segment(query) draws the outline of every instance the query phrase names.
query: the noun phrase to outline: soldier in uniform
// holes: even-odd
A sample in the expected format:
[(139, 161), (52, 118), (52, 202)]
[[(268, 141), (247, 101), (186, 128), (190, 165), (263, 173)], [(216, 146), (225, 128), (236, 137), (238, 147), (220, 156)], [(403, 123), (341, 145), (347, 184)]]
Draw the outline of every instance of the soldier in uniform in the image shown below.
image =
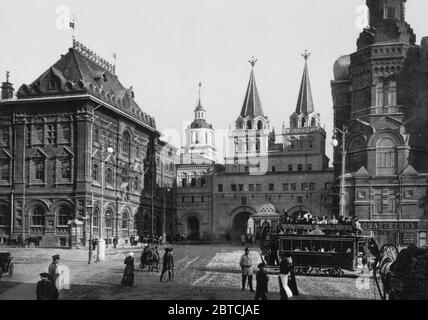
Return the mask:
[(37, 298), (37, 300), (51, 300), (52, 290), (52, 285), (50, 281), (49, 280), (49, 274), (47, 273), (41, 273), (40, 275), (41, 279), (37, 284), (36, 292)]
[(58, 300), (59, 298), (59, 291), (56, 283), (59, 277), (58, 264), (60, 260), (60, 256), (59, 255), (55, 255), (51, 257), (53, 260), (48, 270), (49, 279), (51, 283), (51, 300)]
[(248, 282), (250, 289), (251, 292), (254, 292), (253, 287), (253, 277), (252, 262), (251, 258), (249, 254), (250, 251), (249, 248), (245, 248), (245, 254), (241, 257), (240, 261), (240, 265), (242, 272), (242, 291), (246, 290), (245, 289), (246, 281), (248, 277)]

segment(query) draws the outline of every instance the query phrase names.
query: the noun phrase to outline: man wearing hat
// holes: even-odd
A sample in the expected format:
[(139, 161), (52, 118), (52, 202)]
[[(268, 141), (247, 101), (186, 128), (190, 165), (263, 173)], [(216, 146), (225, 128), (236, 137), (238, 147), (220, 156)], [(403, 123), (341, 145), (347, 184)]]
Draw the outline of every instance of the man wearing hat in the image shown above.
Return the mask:
[(265, 269), (266, 268), (266, 264), (261, 262), (258, 266), (259, 271), (257, 272), (256, 277), (256, 293), (254, 301), (255, 300), (267, 300), (267, 298), (266, 294), (268, 291), (268, 283), (269, 279)]
[(242, 291), (244, 291), (245, 290), (246, 280), (248, 277), (248, 282), (250, 289), (251, 292), (254, 292), (252, 280), (253, 278), (252, 262), (249, 252), (250, 252), (249, 247), (245, 248), (245, 254), (241, 257), (240, 261), (240, 265), (242, 272)]
[(51, 290), (52, 288), (51, 299), (54, 300), (58, 300), (59, 298), (59, 291), (56, 283), (59, 277), (58, 264), (60, 259), (60, 255), (55, 255), (51, 257), (53, 260), (48, 270), (49, 279), (51, 283)]
[(168, 272), (168, 277), (169, 281), (175, 280), (174, 279), (174, 261), (172, 251), (174, 250), (171, 248), (167, 248), (166, 247), (165, 252), (163, 259), (163, 266), (160, 278), (160, 282), (162, 282), (165, 274)]
[(36, 292), (37, 296), (37, 300), (51, 300), (51, 296), (52, 292), (51, 283), (48, 278), (49, 278), (49, 274), (47, 273), (41, 273), (40, 275), (41, 279), (37, 284)]

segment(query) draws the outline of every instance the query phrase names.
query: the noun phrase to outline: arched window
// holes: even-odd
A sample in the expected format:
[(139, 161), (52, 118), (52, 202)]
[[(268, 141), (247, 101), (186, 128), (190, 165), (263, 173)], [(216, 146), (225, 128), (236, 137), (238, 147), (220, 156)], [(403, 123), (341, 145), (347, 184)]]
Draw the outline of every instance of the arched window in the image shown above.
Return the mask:
[(253, 122), (249, 121), (247, 123), (247, 129), (250, 129), (251, 131), (252, 127), (252, 123)]
[(57, 220), (57, 225), (60, 226), (67, 226), (67, 225), (69, 221), (72, 217), (72, 211), (70, 207), (66, 206), (61, 206), (58, 211)]
[(70, 180), (71, 178), (71, 162), (69, 161), (65, 161), (61, 163), (61, 178), (63, 179)]
[(311, 127), (316, 127), (317, 126), (316, 119), (317, 118), (312, 118), (311, 125)]
[(99, 166), (96, 164), (94, 164), (92, 170), (92, 178), (94, 181), (98, 181), (99, 179)]
[(98, 128), (95, 128), (94, 133), (94, 142), (97, 144), (101, 143), (100, 142), (100, 133)]
[(107, 210), (105, 214), (105, 227), (107, 228), (111, 228), (112, 226), (112, 218), (113, 214), (112, 214), (111, 210)]
[(139, 178), (137, 175), (134, 179), (134, 190), (138, 192), (140, 188), (140, 183)]
[(112, 185), (113, 185), (113, 172), (111, 168), (107, 168), (106, 173), (106, 183)]
[(263, 130), (263, 121), (259, 120), (258, 123), (257, 128), (258, 126), (258, 130)]
[(5, 181), (9, 181), (10, 179), (10, 165), (9, 161), (1, 161), (0, 164), (0, 180)]
[(306, 120), (304, 117), (301, 121), (301, 126), (302, 128), (306, 126)]
[(99, 226), (100, 219), (99, 221), (100, 212), (98, 208), (95, 208), (93, 213), (92, 222), (94, 228), (98, 228)]
[(121, 172), (121, 178), (123, 183), (129, 182), (128, 181), (128, 172), (126, 168), (123, 168)]
[(259, 152), (261, 151), (261, 145), (260, 138), (257, 138), (256, 141), (256, 151)]
[(10, 210), (8, 206), (4, 205), (2, 206), (0, 206), (0, 226), (4, 227), (5, 226), (10, 226)]
[(122, 229), (128, 229), (129, 223), (128, 218), (129, 220), (127, 212), (124, 212), (122, 215)]
[(31, 225), (34, 226), (45, 226), (45, 210), (40, 206), (35, 206), (32, 211), (31, 214)]
[(122, 150), (123, 154), (128, 155), (130, 155), (131, 151), (131, 140), (130, 136), (128, 132), (124, 132), (122, 138)]
[(378, 141), (376, 148), (376, 155), (377, 175), (388, 175), (392, 174), (392, 175), (396, 174), (397, 170), (397, 161), (396, 157), (397, 157), (396, 147), (394, 141), (390, 138), (383, 138)]

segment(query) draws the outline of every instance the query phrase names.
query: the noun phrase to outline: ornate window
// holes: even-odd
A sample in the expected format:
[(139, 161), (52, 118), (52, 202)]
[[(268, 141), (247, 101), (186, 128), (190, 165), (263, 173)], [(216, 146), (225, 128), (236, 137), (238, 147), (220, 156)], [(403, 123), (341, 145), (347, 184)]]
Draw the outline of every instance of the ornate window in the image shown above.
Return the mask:
[(61, 162), (61, 177), (62, 179), (71, 180), (71, 161), (65, 161)]
[(247, 129), (251, 130), (252, 128), (252, 123), (253, 122), (249, 121), (247, 123)]
[(1, 128), (0, 129), (0, 146), (5, 147), (9, 147), (10, 143), (10, 139), (9, 128), (7, 127), (3, 127)]
[(57, 131), (56, 124), (52, 124), (47, 126), (47, 143), (53, 145), (55, 145), (57, 142)]
[(34, 132), (35, 144), (44, 144), (44, 127), (41, 125), (36, 125), (34, 128)]
[(124, 155), (130, 155), (131, 151), (131, 140), (130, 136), (128, 132), (124, 132), (122, 138), (122, 151)]
[(98, 181), (99, 179), (99, 168), (98, 164), (93, 164), (92, 171), (92, 178), (94, 181)]
[(95, 128), (94, 131), (93, 140), (94, 138), (94, 143), (99, 144), (100, 142), (100, 132), (98, 128)]
[(384, 138), (379, 140), (377, 144), (376, 153), (376, 157), (377, 175), (392, 175), (396, 174), (397, 170), (397, 156), (396, 147), (394, 141), (390, 138)]
[(63, 142), (67, 143), (71, 142), (71, 125), (69, 124), (63, 124), (62, 127), (62, 138)]
[(126, 168), (123, 168), (121, 172), (121, 178), (123, 183), (127, 183), (128, 181), (128, 172)]
[(129, 223), (128, 216), (127, 212), (124, 212), (122, 215), (122, 229), (128, 229)]
[(263, 121), (259, 120), (257, 125), (258, 129), (259, 130), (263, 130)]
[(32, 211), (31, 214), (31, 225), (34, 226), (45, 226), (45, 210), (40, 206), (35, 206)]
[(58, 211), (57, 220), (57, 225), (60, 226), (67, 226), (67, 225), (69, 221), (72, 217), (72, 211), (70, 207), (66, 206), (61, 206)]
[(10, 181), (10, 163), (8, 160), (4, 159), (5, 160), (1, 160), (0, 165), (0, 180), (3, 181)]
[(100, 212), (98, 208), (95, 208), (93, 214), (92, 220), (93, 226), (94, 228), (98, 228), (99, 227), (99, 223), (100, 219), (99, 221)]
[(113, 172), (111, 168), (107, 168), (105, 175), (106, 183), (112, 185), (113, 185), (114, 181), (113, 183)]
[(105, 227), (107, 228), (111, 228), (112, 226), (112, 218), (113, 214), (112, 214), (111, 210), (107, 210), (105, 214)]
[(140, 185), (139, 177), (137, 175), (134, 179), (134, 189), (137, 193), (139, 191)]
[(0, 226), (9, 226), (10, 224), (10, 210), (8, 206), (4, 205), (0, 206)]
[(45, 163), (43, 160), (39, 160), (34, 162), (35, 174), (35, 180), (45, 181)]

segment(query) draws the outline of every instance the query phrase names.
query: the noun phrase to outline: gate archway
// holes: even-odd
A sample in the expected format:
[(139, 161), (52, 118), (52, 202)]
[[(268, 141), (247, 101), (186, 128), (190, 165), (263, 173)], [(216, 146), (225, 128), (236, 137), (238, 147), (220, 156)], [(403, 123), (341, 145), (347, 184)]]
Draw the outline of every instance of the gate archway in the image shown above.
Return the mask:
[(187, 229), (186, 231), (187, 239), (190, 240), (196, 241), (200, 239), (200, 222), (198, 218), (194, 216), (191, 216), (187, 218)]

